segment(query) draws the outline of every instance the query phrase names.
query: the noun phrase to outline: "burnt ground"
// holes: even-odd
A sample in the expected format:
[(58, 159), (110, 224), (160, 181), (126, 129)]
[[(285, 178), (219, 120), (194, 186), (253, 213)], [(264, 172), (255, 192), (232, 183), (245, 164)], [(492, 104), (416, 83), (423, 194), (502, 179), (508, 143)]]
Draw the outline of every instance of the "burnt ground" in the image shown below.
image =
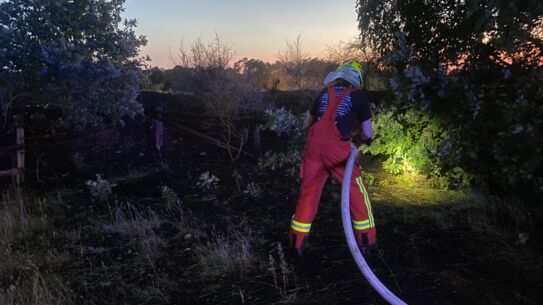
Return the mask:
[[(0, 304), (6, 300), (11, 304), (364, 304), (386, 304), (361, 275), (349, 253), (343, 233), (340, 211), (340, 186), (330, 180), (324, 190), (319, 210), (302, 260), (289, 256), (287, 249), (287, 232), (298, 194), (299, 182), (284, 169), (272, 171), (260, 168), (257, 158), (244, 155), (233, 164), (223, 150), (193, 135), (168, 129), (167, 150), (162, 156), (152, 152), (146, 124), (127, 121), (127, 127), (93, 136), (82, 135), (48, 139), (49, 144), (29, 141), (35, 148), (28, 151), (27, 162), (36, 168), (27, 170), (26, 207), (33, 218), (21, 217), (23, 228), (15, 241), (0, 241)], [(378, 230), (379, 250), (367, 257), (369, 265), (388, 288), (409, 304), (517, 304), (521, 305), (543, 304), (543, 233), (542, 223), (496, 198), (474, 192), (446, 191), (427, 188), (423, 179), (391, 177), (383, 172), (378, 159), (365, 158), (361, 163), (373, 179), (369, 188)], [(182, 119), (193, 128), (202, 126), (203, 117), (179, 118), (180, 114), (202, 112), (183, 102), (186, 97), (171, 101), (159, 94), (153, 101), (165, 101), (165, 119)], [(104, 202), (92, 197), (85, 183), (98, 173), (110, 182), (112, 193)], [(220, 179), (215, 188), (206, 189), (198, 186), (200, 174), (208, 171)], [(285, 140), (268, 135), (264, 149), (285, 146)], [(257, 199), (245, 192), (249, 183), (254, 183), (263, 191)], [(287, 97), (275, 99), (274, 105), (293, 104)], [(7, 220), (5, 204), (0, 206), (0, 222)], [(0, 223), (0, 237), (8, 236), (5, 223)], [(14, 293), (19, 295), (12, 303), (8, 300)], [(203, 132), (218, 129), (210, 125)], [(34, 303), (24, 298), (37, 299)]]
[[(350, 255), (343, 235), (339, 205), (340, 186), (329, 181), (323, 193), (319, 211), (302, 261), (286, 254), (289, 221), (294, 210), (299, 183), (283, 171), (260, 170), (256, 159), (247, 156), (231, 164), (224, 152), (213, 145), (199, 144), (198, 139), (184, 137), (176, 140), (165, 157), (147, 156), (136, 162), (119, 153), (108, 159), (111, 164), (105, 177), (113, 184), (112, 194), (106, 202), (93, 201), (84, 182), (90, 175), (70, 175), (68, 187), (62, 183), (34, 185), (31, 192), (48, 199), (47, 211), (51, 227), (48, 242), (26, 246), (48, 257), (40, 266), (44, 274), (53, 275), (62, 282), (70, 303), (81, 304), (386, 304), (361, 275)], [(380, 249), (367, 258), (376, 275), (395, 293), (408, 304), (543, 304), (543, 260), (541, 239), (535, 224), (526, 226), (527, 219), (498, 200), (479, 194), (429, 189), (418, 182), (390, 177), (383, 173), (377, 160), (366, 159), (365, 168), (376, 178), (370, 189), (375, 211)], [(220, 179), (216, 189), (203, 190), (197, 186), (200, 174), (208, 171)], [(261, 198), (253, 199), (243, 192), (250, 181), (262, 188)], [(163, 186), (171, 190), (164, 194)], [(518, 237), (529, 236), (528, 241)]]

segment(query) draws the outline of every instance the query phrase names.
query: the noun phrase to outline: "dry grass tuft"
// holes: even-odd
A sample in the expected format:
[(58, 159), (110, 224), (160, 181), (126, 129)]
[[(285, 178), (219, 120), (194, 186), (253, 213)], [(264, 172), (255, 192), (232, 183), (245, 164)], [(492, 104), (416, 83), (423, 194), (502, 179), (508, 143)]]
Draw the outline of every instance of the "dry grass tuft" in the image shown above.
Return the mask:
[(161, 221), (156, 213), (152, 209), (148, 208), (147, 211), (142, 211), (130, 203), (119, 206), (115, 207), (108, 206), (109, 210), (111, 222), (103, 227), (107, 231), (128, 236), (131, 238), (135, 239), (135, 244), (138, 250), (138, 253), (148, 260), (153, 265), (153, 258), (158, 251), (160, 246), (164, 245), (164, 241), (155, 233), (156, 228), (160, 226)]
[(0, 204), (0, 305), (56, 305), (73, 304), (70, 290), (63, 285), (60, 279), (49, 274), (50, 263), (55, 263), (55, 259), (50, 248), (47, 247), (53, 231), (53, 227), (46, 213), (47, 199), (33, 198), (24, 195), (22, 190), (17, 188), (7, 191), (2, 197)]
[(284, 251), (281, 245), (278, 242), (276, 249), (276, 257), (269, 253), (267, 270), (271, 273), (274, 286), (277, 292), (281, 297), (281, 303), (287, 304), (291, 304), (295, 303), (298, 297), (300, 288), (297, 285), (295, 274), (286, 261)]
[(253, 249), (254, 241), (254, 235), (248, 226), (243, 226), (240, 228), (230, 228), (227, 233), (214, 235), (207, 243), (197, 246), (196, 251), (199, 258), (199, 263), (202, 270), (202, 274), (204, 278), (208, 276), (216, 277), (222, 275), (239, 275), (242, 279), (246, 273), (246, 269), (250, 266), (254, 259), (254, 253)]
[(33, 271), (23, 274), (18, 278), (16, 283), (10, 285), (6, 288), (0, 288), (0, 304), (7, 305), (66, 305), (74, 303), (72, 299), (71, 292), (58, 278), (52, 277), (45, 277), (39, 270), (31, 270)]
[(25, 205), (21, 189), (17, 189), (12, 191), (9, 191), (2, 196), (2, 200), (0, 202), (0, 242), (11, 242), (25, 231), (28, 226), (30, 217), (26, 206)]

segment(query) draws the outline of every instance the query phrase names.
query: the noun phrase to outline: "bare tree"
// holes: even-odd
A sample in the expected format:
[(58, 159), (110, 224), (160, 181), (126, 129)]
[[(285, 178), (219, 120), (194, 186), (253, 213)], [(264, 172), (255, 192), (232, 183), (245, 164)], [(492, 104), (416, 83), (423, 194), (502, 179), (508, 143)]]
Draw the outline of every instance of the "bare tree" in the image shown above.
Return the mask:
[(330, 45), (326, 45), (325, 54), (325, 58), (329, 61), (338, 64), (342, 63), (348, 60), (360, 60), (364, 57), (361, 49), (358, 42), (353, 39), (348, 41), (338, 41), (337, 43)]
[(282, 65), (285, 73), (291, 80), (295, 88), (299, 90), (306, 89), (306, 82), (311, 73), (308, 70), (308, 64), (311, 60), (311, 56), (308, 52), (304, 52), (302, 48), (302, 43), (301, 34), (299, 34), (294, 42), (286, 41), (286, 47), (284, 50), (280, 50), (278, 54), (278, 58)]
[(224, 70), (224, 72), (209, 78), (210, 81), (202, 95), (208, 109), (211, 113), (219, 122), (220, 135), (225, 144), (227, 152), (232, 162), (238, 159), (241, 154), (242, 150), (248, 139), (249, 135), (248, 128), (240, 127), (235, 122), (242, 108), (243, 100), (245, 96), (242, 85), (239, 81), (239, 78), (230, 70)]
[(258, 96), (254, 87), (248, 88), (238, 72), (229, 66), (234, 58), (234, 53), (230, 46), (223, 43), (217, 33), (213, 40), (206, 44), (200, 37), (186, 48), (182, 42), (179, 48), (176, 61), (178, 65), (192, 69), (193, 73), (191, 76), (195, 93), (205, 102), (207, 110), (218, 122), (219, 126), (217, 130), (225, 145), (219, 145), (226, 149), (231, 161), (238, 159), (249, 136), (248, 128), (242, 127), (235, 123), (240, 112), (249, 102), (248, 101)]
[[(355, 60), (365, 65), (365, 73), (369, 73), (374, 68), (378, 65), (378, 57), (377, 53), (373, 51), (373, 46), (369, 40), (353, 38), (353, 39), (346, 41), (340, 41), (332, 45), (327, 45), (325, 52), (325, 58), (329, 61), (338, 64), (340, 64), (349, 60)], [(366, 75), (365, 80), (366, 81), (369, 75)], [(365, 83), (363, 87), (367, 87)]]
[(211, 42), (205, 43), (200, 36), (193, 43), (186, 47), (183, 40), (181, 41), (175, 58), (170, 53), (170, 58), (175, 65), (193, 68), (199, 70), (206, 70), (218, 68), (226, 68), (231, 62), (235, 54), (231, 47), (223, 43), (219, 35), (216, 33)]

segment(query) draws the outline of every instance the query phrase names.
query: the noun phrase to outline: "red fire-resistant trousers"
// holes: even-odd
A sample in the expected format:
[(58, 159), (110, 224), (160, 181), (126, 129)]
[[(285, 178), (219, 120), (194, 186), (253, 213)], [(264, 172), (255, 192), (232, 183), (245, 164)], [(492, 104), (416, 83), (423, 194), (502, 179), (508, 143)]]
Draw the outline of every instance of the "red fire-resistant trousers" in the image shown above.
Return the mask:
[[(325, 112), (319, 121), (310, 127), (300, 169), (301, 187), (295, 213), (291, 221), (289, 237), (292, 246), (301, 254), (304, 240), (310, 231), (311, 224), (316, 215), (322, 190), (330, 173), (342, 184), (345, 166), (350, 153), (350, 141), (342, 141), (338, 130), (335, 124), (335, 115), (339, 104), (343, 97), (349, 93), (348, 89), (337, 96), (333, 87), (328, 90), (329, 96), (329, 103)], [(376, 238), (375, 224), (366, 185), (359, 166), (354, 166), (350, 186), (350, 208), (353, 228), (358, 245), (363, 248), (375, 246)]]

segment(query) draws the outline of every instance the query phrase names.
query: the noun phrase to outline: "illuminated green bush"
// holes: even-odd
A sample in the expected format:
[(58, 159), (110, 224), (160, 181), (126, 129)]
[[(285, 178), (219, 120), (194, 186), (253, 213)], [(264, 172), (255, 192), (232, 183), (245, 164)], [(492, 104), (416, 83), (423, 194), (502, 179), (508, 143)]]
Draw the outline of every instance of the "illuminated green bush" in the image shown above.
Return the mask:
[(375, 155), (381, 155), (387, 157), (383, 163), (383, 168), (393, 174), (418, 174), (428, 176), (431, 184), (444, 188), (453, 188), (464, 187), (469, 184), (470, 178), (461, 168), (448, 166), (451, 162), (447, 159), (449, 155), (447, 151), (449, 134), (439, 120), (419, 110), (413, 108), (402, 111), (393, 106), (385, 110), (377, 113), (373, 119), (376, 135), (372, 145), (365, 149), (365, 152)]

